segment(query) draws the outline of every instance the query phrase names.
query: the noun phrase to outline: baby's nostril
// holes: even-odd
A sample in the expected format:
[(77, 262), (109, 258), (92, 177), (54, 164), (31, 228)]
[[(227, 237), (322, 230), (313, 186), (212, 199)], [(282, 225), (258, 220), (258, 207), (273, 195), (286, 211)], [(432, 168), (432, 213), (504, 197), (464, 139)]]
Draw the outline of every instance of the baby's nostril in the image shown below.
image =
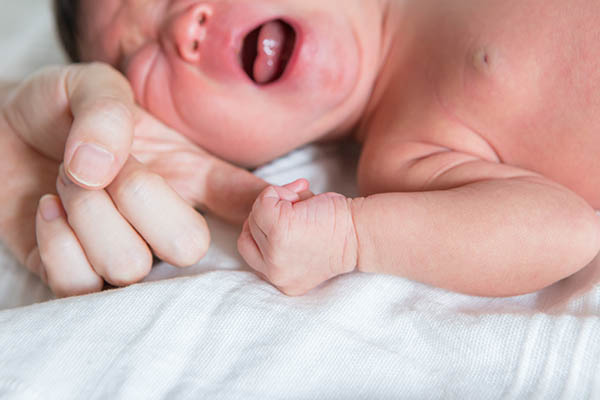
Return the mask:
[(198, 40), (195, 40), (193, 43), (193, 51), (197, 51), (199, 49), (199, 45), (200, 45)]
[(199, 19), (198, 20), (199, 25), (204, 25), (206, 23), (207, 19), (207, 18), (206, 14), (202, 13), (204, 14), (201, 14)]

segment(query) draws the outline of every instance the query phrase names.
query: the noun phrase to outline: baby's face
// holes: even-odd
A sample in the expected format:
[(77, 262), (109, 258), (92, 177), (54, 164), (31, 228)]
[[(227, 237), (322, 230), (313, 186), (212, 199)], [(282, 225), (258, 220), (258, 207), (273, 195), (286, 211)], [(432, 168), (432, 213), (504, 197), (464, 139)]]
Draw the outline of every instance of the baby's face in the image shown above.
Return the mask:
[(385, 0), (83, 0), (81, 48), (84, 60), (99, 60), (117, 66), (130, 80), (139, 103), (152, 113), (206, 149), (228, 160), (246, 165), (257, 165), (328, 134), (335, 135), (348, 130), (357, 121), (369, 96), (380, 60), (381, 18)]

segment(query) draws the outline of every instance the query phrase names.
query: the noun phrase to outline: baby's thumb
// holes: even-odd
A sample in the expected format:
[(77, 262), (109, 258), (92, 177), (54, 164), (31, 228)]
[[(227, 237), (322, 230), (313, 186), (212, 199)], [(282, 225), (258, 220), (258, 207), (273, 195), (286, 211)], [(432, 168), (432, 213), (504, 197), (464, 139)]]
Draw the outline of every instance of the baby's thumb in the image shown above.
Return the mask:
[(309, 182), (305, 179), (299, 179), (295, 181), (284, 186), (282, 187), (284, 188), (295, 193), (295, 194), (299, 194), (308, 190), (310, 186)]
[(266, 189), (263, 195), (265, 199), (269, 198), (286, 201), (294, 203), (301, 200), (300, 194), (308, 190), (309, 184), (307, 180), (303, 179), (300, 179), (281, 187), (277, 186), (272, 186)]
[(290, 200), (293, 202), (303, 201), (314, 197), (314, 193), (310, 190), (310, 186), (309, 182), (305, 179), (300, 179), (296, 181), (289, 184), (284, 187), (297, 195), (296, 200)]

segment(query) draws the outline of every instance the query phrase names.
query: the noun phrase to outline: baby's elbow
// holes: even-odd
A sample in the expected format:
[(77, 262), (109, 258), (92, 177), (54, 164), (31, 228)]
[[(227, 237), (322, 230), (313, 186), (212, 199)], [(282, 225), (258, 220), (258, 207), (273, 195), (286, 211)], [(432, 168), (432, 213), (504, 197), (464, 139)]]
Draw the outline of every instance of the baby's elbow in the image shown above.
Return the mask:
[(501, 274), (489, 276), (478, 282), (471, 282), (459, 291), (472, 295), (487, 297), (510, 297), (532, 293), (543, 289), (571, 276), (586, 267), (598, 256), (600, 249), (600, 217), (592, 209), (580, 208), (576, 213), (569, 213), (569, 217), (562, 221), (558, 219), (547, 227), (549, 233), (546, 237), (546, 243), (537, 254), (532, 253), (515, 259), (513, 267), (506, 265)]

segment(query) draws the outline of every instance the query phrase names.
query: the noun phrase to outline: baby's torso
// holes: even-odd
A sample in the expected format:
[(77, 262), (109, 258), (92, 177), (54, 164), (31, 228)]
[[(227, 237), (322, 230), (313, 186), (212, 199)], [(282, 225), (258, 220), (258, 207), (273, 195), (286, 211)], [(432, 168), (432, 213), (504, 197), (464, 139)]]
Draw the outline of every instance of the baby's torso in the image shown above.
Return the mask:
[[(409, 1), (409, 13), (416, 27), (413, 38), (398, 38), (389, 56), (401, 58), (401, 72), (391, 73), (383, 100), (388, 105), (376, 112), (375, 120), (397, 120), (386, 124), (390, 134), (403, 135), (402, 129), (394, 130), (393, 126), (406, 126), (402, 120), (423, 112), (419, 119), (441, 118), (447, 121), (433, 126), (457, 126), (440, 132), (421, 131), (424, 141), (436, 141), (448, 146), (463, 141), (472, 143), (473, 152), (485, 155), (493, 152), (500, 161), (533, 170), (570, 187), (596, 206), (600, 206), (600, 2), (596, 0), (452, 0)], [(382, 124), (375, 124), (368, 129), (381, 129)], [(404, 114), (403, 107), (413, 110)]]

